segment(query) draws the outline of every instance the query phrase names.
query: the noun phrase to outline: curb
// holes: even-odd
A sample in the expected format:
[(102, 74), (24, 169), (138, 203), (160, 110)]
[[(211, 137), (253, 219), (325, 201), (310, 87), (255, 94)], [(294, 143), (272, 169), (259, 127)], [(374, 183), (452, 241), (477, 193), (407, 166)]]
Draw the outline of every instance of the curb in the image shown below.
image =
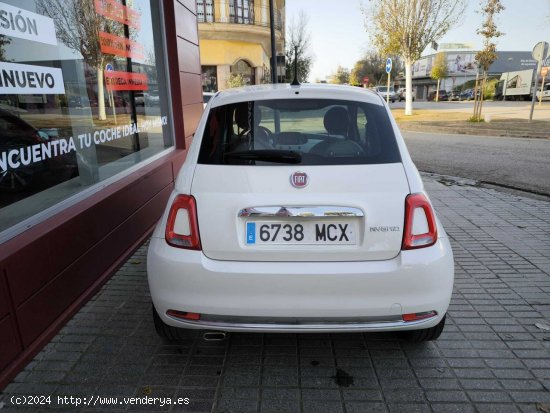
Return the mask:
[(477, 135), (503, 137), (524, 138), (546, 139), (550, 139), (550, 133), (536, 132), (525, 130), (521, 131), (517, 131), (506, 129), (498, 129), (471, 127), (466, 127), (461, 129), (457, 129), (456, 126), (452, 127), (448, 127), (421, 122), (402, 122), (397, 124), (401, 130), (408, 131), (433, 133), (434, 132), (464, 135)]

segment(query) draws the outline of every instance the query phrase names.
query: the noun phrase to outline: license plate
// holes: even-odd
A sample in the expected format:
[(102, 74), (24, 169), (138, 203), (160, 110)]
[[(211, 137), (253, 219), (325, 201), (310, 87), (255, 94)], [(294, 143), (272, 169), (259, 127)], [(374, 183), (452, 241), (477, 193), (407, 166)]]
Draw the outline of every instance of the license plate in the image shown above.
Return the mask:
[(356, 224), (353, 222), (329, 222), (323, 220), (321, 221), (281, 222), (268, 222), (264, 221), (258, 222), (246, 222), (246, 245), (280, 244), (321, 245), (331, 244), (344, 245), (356, 245)]

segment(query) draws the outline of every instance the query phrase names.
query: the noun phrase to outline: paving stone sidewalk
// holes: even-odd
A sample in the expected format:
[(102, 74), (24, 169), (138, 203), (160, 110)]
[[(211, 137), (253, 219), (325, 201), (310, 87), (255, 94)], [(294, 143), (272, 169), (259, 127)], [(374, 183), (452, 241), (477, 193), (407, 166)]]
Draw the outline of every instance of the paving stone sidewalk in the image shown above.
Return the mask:
[[(528, 198), (484, 188), (456, 184), (436, 176), (425, 176), (426, 186), (452, 242), (456, 264), (455, 288), (444, 332), (438, 341), (425, 344), (409, 344), (393, 334), (233, 334), (224, 342), (206, 342), (197, 334), (189, 333), (188, 339), (176, 344), (165, 343), (155, 335), (146, 278), (146, 245), (141, 248), (0, 395), (0, 413), (15, 411), (77, 411), (81, 412), (150, 411), (242, 413), (247, 412), (331, 413), (380, 412), (525, 412), (550, 412), (550, 332), (536, 326), (550, 325), (550, 202)], [(52, 395), (50, 406), (13, 406), (11, 396)], [(135, 397), (144, 403), (146, 397), (190, 399), (188, 404), (126, 404), (122, 397)], [(57, 396), (73, 396), (73, 404), (59, 404)], [(75, 406), (77, 396), (91, 405)]]

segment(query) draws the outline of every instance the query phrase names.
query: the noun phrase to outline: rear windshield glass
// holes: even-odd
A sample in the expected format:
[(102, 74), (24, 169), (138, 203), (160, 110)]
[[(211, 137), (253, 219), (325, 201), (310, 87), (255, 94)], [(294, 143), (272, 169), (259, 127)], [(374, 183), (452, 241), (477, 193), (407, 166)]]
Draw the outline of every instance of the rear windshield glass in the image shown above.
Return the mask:
[(400, 156), (392, 126), (386, 110), (383, 106), (361, 102), (323, 99), (283, 99), (244, 102), (213, 108), (210, 112), (202, 141), (199, 157), (200, 164), (253, 165), (295, 164), (310, 165), (375, 164), (402, 162)]

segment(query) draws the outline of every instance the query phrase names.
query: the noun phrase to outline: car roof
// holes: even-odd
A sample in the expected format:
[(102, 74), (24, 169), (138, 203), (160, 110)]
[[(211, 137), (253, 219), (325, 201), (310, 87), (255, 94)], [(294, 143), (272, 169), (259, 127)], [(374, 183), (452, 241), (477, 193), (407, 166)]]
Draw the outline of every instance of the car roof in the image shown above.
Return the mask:
[(259, 85), (228, 89), (217, 93), (211, 100), (212, 107), (221, 106), (246, 101), (252, 101), (295, 98), (302, 99), (330, 99), (366, 102), (374, 104), (383, 105), (383, 102), (379, 95), (367, 89), (352, 86), (321, 84), (302, 84), (298, 86), (292, 86), (288, 84), (282, 84), (270, 85)]

